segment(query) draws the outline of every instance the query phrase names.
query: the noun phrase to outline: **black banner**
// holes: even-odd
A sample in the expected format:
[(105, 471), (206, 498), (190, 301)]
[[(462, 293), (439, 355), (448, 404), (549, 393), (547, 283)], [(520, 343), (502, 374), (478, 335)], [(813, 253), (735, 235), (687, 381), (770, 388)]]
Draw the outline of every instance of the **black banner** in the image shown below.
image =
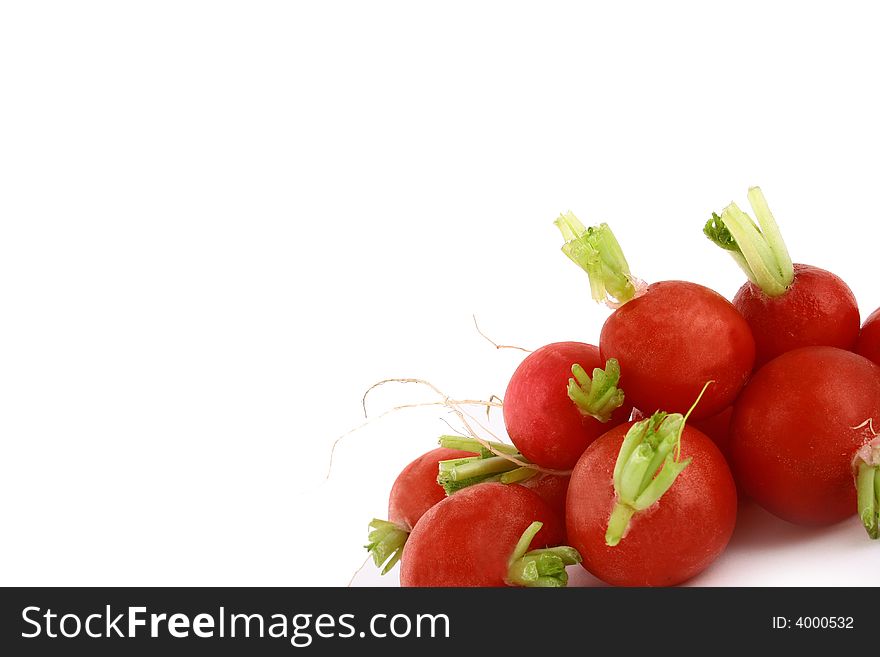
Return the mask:
[(571, 649), (586, 654), (609, 649), (622, 655), (664, 646), (677, 655), (741, 647), (749, 650), (806, 646), (838, 650), (877, 645), (876, 589), (640, 589), (580, 588), (547, 590), (523, 589), (162, 588), (13, 588), (2, 589), (0, 655), (244, 654), (251, 655), (316, 654), (414, 654), (412, 650), (434, 654), (451, 649), (473, 655), (484, 648), (547, 655)]

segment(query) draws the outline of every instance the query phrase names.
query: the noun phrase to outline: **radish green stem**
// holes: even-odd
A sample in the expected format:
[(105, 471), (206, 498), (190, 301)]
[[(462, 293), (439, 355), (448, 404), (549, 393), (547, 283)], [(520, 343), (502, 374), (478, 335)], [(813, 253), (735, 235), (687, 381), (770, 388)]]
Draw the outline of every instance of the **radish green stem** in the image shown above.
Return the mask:
[(685, 423), (685, 415), (658, 412), (649, 418), (636, 423), (628, 431), (621, 446), (615, 466), (613, 480), (616, 502), (610, 516), (605, 538), (608, 546), (616, 546), (623, 538), (634, 515), (654, 505), (674, 483), (678, 476), (690, 463), (691, 459), (681, 461), (671, 453), (679, 442)]
[(874, 523), (874, 528), (875, 532), (872, 538), (880, 538), (879, 533), (880, 535), (880, 473), (875, 468), (874, 479), (875, 512)]
[(449, 472), (459, 465), (480, 460), (481, 456), (473, 456), (471, 457), (463, 457), (455, 458), (438, 462), (439, 472)]
[(625, 534), (635, 510), (632, 506), (621, 504), (616, 504), (610, 517), (608, 527), (606, 533), (606, 544), (611, 547), (616, 546)]
[(571, 369), (573, 377), (569, 379), (567, 391), (569, 397), (581, 413), (592, 417), (603, 423), (609, 422), (613, 412), (623, 404), (625, 392), (617, 387), (620, 377), (620, 367), (618, 361), (612, 358), (607, 361), (604, 370), (598, 367), (593, 369), (592, 379), (579, 364), (573, 364)]
[(496, 474), (505, 472), (517, 466), (507, 459), (499, 456), (494, 456), (489, 458), (472, 460), (468, 462), (458, 464), (452, 469), (449, 472), (453, 480), (460, 479), (466, 479), (488, 474)]
[[(615, 490), (619, 490), (621, 483), (621, 478), (624, 466), (627, 462), (631, 454), (644, 438), (649, 428), (649, 421), (641, 421), (633, 425), (628, 431), (621, 446), (615, 466), (613, 476), (613, 482)], [(661, 415), (661, 412), (657, 412), (651, 419), (656, 418)]]
[(871, 539), (880, 538), (880, 527), (878, 527), (878, 508), (880, 508), (880, 500), (877, 495), (880, 491), (880, 476), (878, 476), (878, 467), (862, 462), (858, 468), (857, 479), (856, 483), (857, 487), (858, 507), (859, 515)]
[[(656, 445), (652, 458), (648, 466), (645, 470), (644, 475), (638, 486), (638, 491), (645, 491), (653, 479), (658, 470), (662, 464), (666, 464), (667, 460), (676, 444), (676, 442), (671, 440), (663, 440)], [(675, 422), (677, 418), (673, 417), (666, 420), (669, 422)]]
[(409, 535), (409, 531), (394, 523), (385, 520), (373, 519), (369, 525), (371, 529), (368, 536), (369, 543), (365, 547), (372, 557), (377, 568), (385, 564), (381, 572), (382, 576), (390, 571), (401, 558), (402, 552)]
[(593, 299), (598, 302), (617, 304), (625, 303), (634, 297), (636, 293), (629, 267), (622, 250), (611, 229), (604, 222), (597, 227), (586, 228), (573, 213), (569, 212), (559, 216), (554, 223), (560, 230), (565, 241), (562, 250), (573, 262), (586, 271), (589, 277)]
[[(483, 455), (479, 456), (451, 459), (439, 462), (438, 484), (443, 488), (447, 495), (451, 495), (461, 489), (476, 484), (491, 481), (500, 481), (504, 483), (514, 483), (525, 480), (536, 474), (536, 469), (521, 466), (502, 456), (496, 456), (487, 451)], [(522, 455), (514, 450), (510, 455), (522, 460)]]
[[(448, 495), (474, 484), (490, 481), (500, 481), (506, 484), (522, 482), (536, 475), (538, 471), (534, 468), (520, 465), (487, 449), (477, 440), (459, 436), (445, 435), (439, 438), (440, 446), (472, 452), (480, 455), (469, 457), (463, 457), (439, 462), (438, 484), (442, 486)], [(524, 461), (524, 458), (513, 445), (491, 441), (486, 442), (499, 453)]]
[[(488, 450), (477, 440), (460, 436), (448, 435), (444, 435), (439, 438), (439, 443), (442, 447), (472, 452), (476, 454), (483, 454), (484, 452), (489, 456), (494, 454)], [(503, 443), (492, 441), (485, 441), (500, 454), (516, 455), (518, 451), (515, 446)]]
[(757, 224), (733, 202), (727, 206), (720, 216), (714, 213), (704, 227), (705, 235), (720, 247), (728, 251), (752, 283), (756, 284), (767, 296), (774, 297), (783, 294), (793, 282), (794, 276), (793, 264), (776, 222), (759, 187), (751, 187), (748, 193), (749, 202), (757, 219)]
[(642, 443), (636, 447), (622, 470), (621, 477), (621, 484), (618, 492), (621, 499), (635, 500), (641, 491), (641, 483), (647, 473), (647, 468), (653, 459), (654, 449), (649, 443)]
[(527, 467), (518, 467), (500, 475), (500, 481), (505, 484), (518, 483), (527, 480), (535, 476), (537, 472), (535, 469)]
[[(446, 494), (450, 495), (468, 486), (486, 481), (496, 481), (500, 479), (500, 474), (490, 466), (484, 470), (479, 465), (488, 457), (478, 456), (464, 457), (440, 461), (438, 465), (438, 472), (437, 482), (444, 490)], [(509, 467), (516, 467), (511, 463)], [(460, 472), (458, 468), (465, 468)]]
[(676, 461), (669, 455), (665, 460), (663, 466), (660, 471), (641, 492), (634, 505), (637, 511), (641, 511), (649, 508), (658, 501), (662, 496), (672, 485), (680, 473), (691, 463), (692, 459), (689, 458), (683, 461)]
[(713, 380), (709, 380), (704, 385), (693, 404), (688, 410), (683, 417), (678, 432), (676, 446), (676, 454), (675, 456), (676, 460), (680, 460), (681, 444), (681, 438), (685, 424), (690, 416), (701, 400), (709, 386), (716, 382)]
[(501, 474), (486, 474), (468, 478), (452, 479), (447, 474), (441, 473), (437, 479), (438, 484), (443, 488), (447, 496), (449, 496), (467, 487), (481, 483), (492, 482), (496, 482), (501, 480)]
[(542, 527), (542, 523), (537, 521), (530, 524), (518, 541), (509, 559), (506, 581), (510, 586), (541, 587), (565, 587), (568, 580), (565, 566), (580, 563), (581, 558), (577, 550), (568, 546), (561, 546), (528, 551), (530, 544)]
[(528, 551), (529, 546), (534, 538), (543, 526), (543, 523), (536, 521), (530, 524), (523, 533), (519, 539), (509, 559), (509, 564), (513, 563), (524, 556)]
[(876, 437), (858, 451), (854, 461), (859, 516), (871, 539), (880, 539), (880, 437)]

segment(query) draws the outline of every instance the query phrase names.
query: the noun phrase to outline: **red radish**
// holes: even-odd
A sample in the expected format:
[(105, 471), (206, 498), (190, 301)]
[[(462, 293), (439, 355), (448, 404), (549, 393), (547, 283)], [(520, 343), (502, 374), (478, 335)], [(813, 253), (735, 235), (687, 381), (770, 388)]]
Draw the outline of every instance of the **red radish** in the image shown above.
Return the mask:
[(751, 372), (754, 360), (754, 341), (748, 325), (731, 303), (705, 286), (683, 281), (667, 281), (654, 283), (641, 291), (637, 289), (617, 240), (606, 224), (587, 229), (570, 212), (555, 221), (566, 240), (562, 251), (589, 274), (593, 299), (621, 306), (605, 321), (599, 343), (601, 359), (616, 359), (624, 376), (627, 401), (647, 414), (661, 408), (671, 412), (685, 412), (706, 381), (713, 380), (717, 383), (706, 392), (700, 407), (694, 412), (695, 420), (717, 414), (731, 404)]
[(880, 307), (867, 318), (862, 327), (856, 348), (856, 352), (877, 364), (880, 364)]
[(443, 500), (428, 511), (414, 528), (407, 543), (400, 573), (400, 585), (410, 587), (440, 587), (565, 586), (568, 578), (564, 566), (579, 562), (579, 556), (571, 547), (558, 546), (562, 535), (562, 521), (537, 494), (521, 486), (509, 486), (494, 481), (468, 487)]
[(855, 297), (848, 286), (838, 276), (819, 268), (802, 264), (793, 264), (774, 218), (760, 189), (753, 186), (748, 193), (749, 202), (758, 221), (758, 225), (732, 202), (720, 215), (714, 214), (704, 228), (704, 232), (715, 244), (728, 251), (750, 279), (735, 295), (733, 303), (752, 328), (757, 350), (756, 365), (760, 366), (784, 352), (801, 347), (821, 345), (852, 349), (859, 334), (859, 313)]
[(632, 406), (624, 404), (624, 392), (618, 388), (620, 372), (617, 362), (601, 360), (598, 347), (580, 342), (559, 342), (546, 345), (529, 354), (516, 369), (508, 384), (502, 406), (505, 425), (510, 439), (526, 459), (544, 468), (567, 470), (571, 468), (588, 445), (608, 429), (627, 420)]
[(386, 573), (400, 560), (401, 552), (413, 527), (426, 511), (446, 497), (445, 491), (437, 482), (439, 462), (464, 457), (473, 457), (473, 452), (441, 447), (427, 452), (410, 463), (400, 473), (392, 486), (389, 498), (388, 521), (375, 519), (370, 523), (369, 544), (365, 546), (372, 556), (377, 567), (383, 567), (382, 574)]
[(730, 427), (733, 411), (733, 405), (713, 416), (700, 420), (692, 422), (693, 426), (701, 431), (711, 439), (729, 462), (730, 454)]
[(620, 586), (671, 586), (692, 578), (712, 563), (724, 550), (734, 530), (737, 507), (736, 487), (725, 460), (713, 442), (701, 432), (685, 424), (686, 416), (658, 412), (648, 419), (619, 426), (609, 431), (586, 450), (573, 471), (568, 493), (566, 523), (570, 543), (582, 555), (584, 568), (607, 583)]
[(518, 483), (526, 488), (531, 489), (547, 502), (551, 509), (557, 512), (560, 518), (564, 518), (567, 492), (571, 476), (542, 473), (539, 472), (534, 475)]
[(832, 347), (806, 347), (780, 355), (756, 373), (736, 402), (732, 423), (732, 460), (737, 479), (747, 494), (775, 515), (798, 524), (825, 525), (843, 520), (859, 511), (866, 528), (873, 537), (877, 537), (877, 512), (880, 494), (880, 444), (871, 431), (874, 420), (880, 420), (880, 367), (859, 355)]

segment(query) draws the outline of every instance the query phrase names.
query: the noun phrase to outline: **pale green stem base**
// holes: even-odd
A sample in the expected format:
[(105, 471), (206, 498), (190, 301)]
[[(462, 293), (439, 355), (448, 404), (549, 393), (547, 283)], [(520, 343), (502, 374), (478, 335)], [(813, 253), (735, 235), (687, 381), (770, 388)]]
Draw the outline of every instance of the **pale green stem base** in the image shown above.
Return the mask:
[(749, 189), (748, 198), (758, 223), (754, 221), (734, 203), (727, 206), (720, 215), (714, 214), (704, 227), (703, 233), (718, 246), (728, 251), (750, 280), (757, 285), (769, 297), (783, 295), (794, 279), (794, 271), (792, 262), (778, 226), (760, 189), (755, 187)]
[(371, 529), (368, 536), (369, 543), (365, 547), (372, 557), (376, 567), (380, 567), (384, 564), (381, 573), (383, 575), (390, 571), (401, 558), (404, 546), (409, 536), (409, 532), (401, 526), (385, 520), (373, 519), (369, 525)]
[(565, 241), (562, 250), (571, 260), (585, 271), (589, 277), (592, 297), (596, 301), (614, 306), (626, 303), (636, 295), (636, 289), (628, 265), (618, 241), (607, 224), (586, 228), (572, 212), (559, 216), (555, 222), (562, 234)]
[(592, 417), (603, 423), (609, 422), (613, 412), (624, 403), (624, 391), (617, 387), (620, 379), (620, 367), (618, 361), (612, 358), (607, 361), (605, 368), (593, 368), (592, 379), (579, 364), (573, 364), (571, 368), (573, 377), (569, 379), (567, 391), (569, 397), (581, 413)]
[[(455, 436), (441, 436), (440, 441), (441, 446), (475, 452), (480, 455), (440, 461), (439, 465), (438, 484), (443, 487), (446, 494), (450, 495), (466, 487), (480, 483), (498, 481), (505, 483), (513, 483), (523, 481), (535, 475), (538, 470), (520, 465), (487, 449), (476, 440)], [(494, 450), (522, 461), (523, 457), (513, 446), (495, 442), (489, 442)]]
[(880, 466), (870, 464), (863, 461), (858, 465), (856, 480), (859, 516), (870, 538), (875, 539), (880, 538)]
[(632, 506), (618, 502), (615, 506), (610, 516), (605, 538), (607, 545), (611, 547), (618, 545), (628, 528), (630, 521), (636, 510)]
[(535, 520), (525, 531), (519, 540), (510, 558), (506, 583), (512, 586), (535, 587), (566, 587), (568, 580), (566, 566), (582, 562), (580, 555), (574, 548), (567, 546), (560, 546), (529, 551), (527, 549), (544, 524)]
[(677, 478), (691, 463), (691, 458), (680, 460), (680, 443), (686, 420), (709, 384), (707, 383), (697, 400), (685, 416), (659, 411), (649, 418), (636, 423), (628, 431), (621, 445), (613, 473), (613, 485), (617, 502), (611, 514), (606, 532), (606, 545), (617, 546), (623, 538), (634, 515), (655, 505), (675, 482)]

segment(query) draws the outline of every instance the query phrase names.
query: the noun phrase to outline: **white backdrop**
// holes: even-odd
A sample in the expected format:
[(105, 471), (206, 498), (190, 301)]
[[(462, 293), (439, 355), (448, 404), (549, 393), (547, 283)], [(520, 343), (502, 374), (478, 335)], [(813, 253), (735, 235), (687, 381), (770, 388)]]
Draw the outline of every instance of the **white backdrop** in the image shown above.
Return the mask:
[[(424, 377), (454, 397), (500, 396), (522, 353), (495, 350), (474, 331), (471, 314), (494, 340), (533, 348), (555, 340), (595, 341), (607, 310), (590, 302), (587, 277), (563, 256), (553, 218), (572, 209), (586, 223), (611, 222), (635, 274), (648, 281), (681, 278), (703, 282), (730, 298), (744, 278), (732, 261), (700, 234), (709, 214), (761, 184), (796, 261), (833, 269), (854, 288), (864, 316), (880, 304), (876, 280), (880, 122), (876, 68), (880, 53), (873, 3), (665, 3), (161, 2), (6, 3), (0, 10), (0, 434), (2, 442), (0, 584), (345, 585), (362, 561), (368, 519), (383, 514), (393, 475), (447, 429), (436, 406), (391, 413), (342, 439), (331, 476), (325, 480), (332, 440), (361, 423), (360, 397), (371, 383), (387, 377)], [(850, 583), (864, 559), (880, 554), (854, 521), (817, 535), (757, 515), (767, 531), (744, 530), (747, 559), (718, 567), (708, 584)], [(416, 387), (384, 387), (370, 401), (371, 413), (429, 398)]]

